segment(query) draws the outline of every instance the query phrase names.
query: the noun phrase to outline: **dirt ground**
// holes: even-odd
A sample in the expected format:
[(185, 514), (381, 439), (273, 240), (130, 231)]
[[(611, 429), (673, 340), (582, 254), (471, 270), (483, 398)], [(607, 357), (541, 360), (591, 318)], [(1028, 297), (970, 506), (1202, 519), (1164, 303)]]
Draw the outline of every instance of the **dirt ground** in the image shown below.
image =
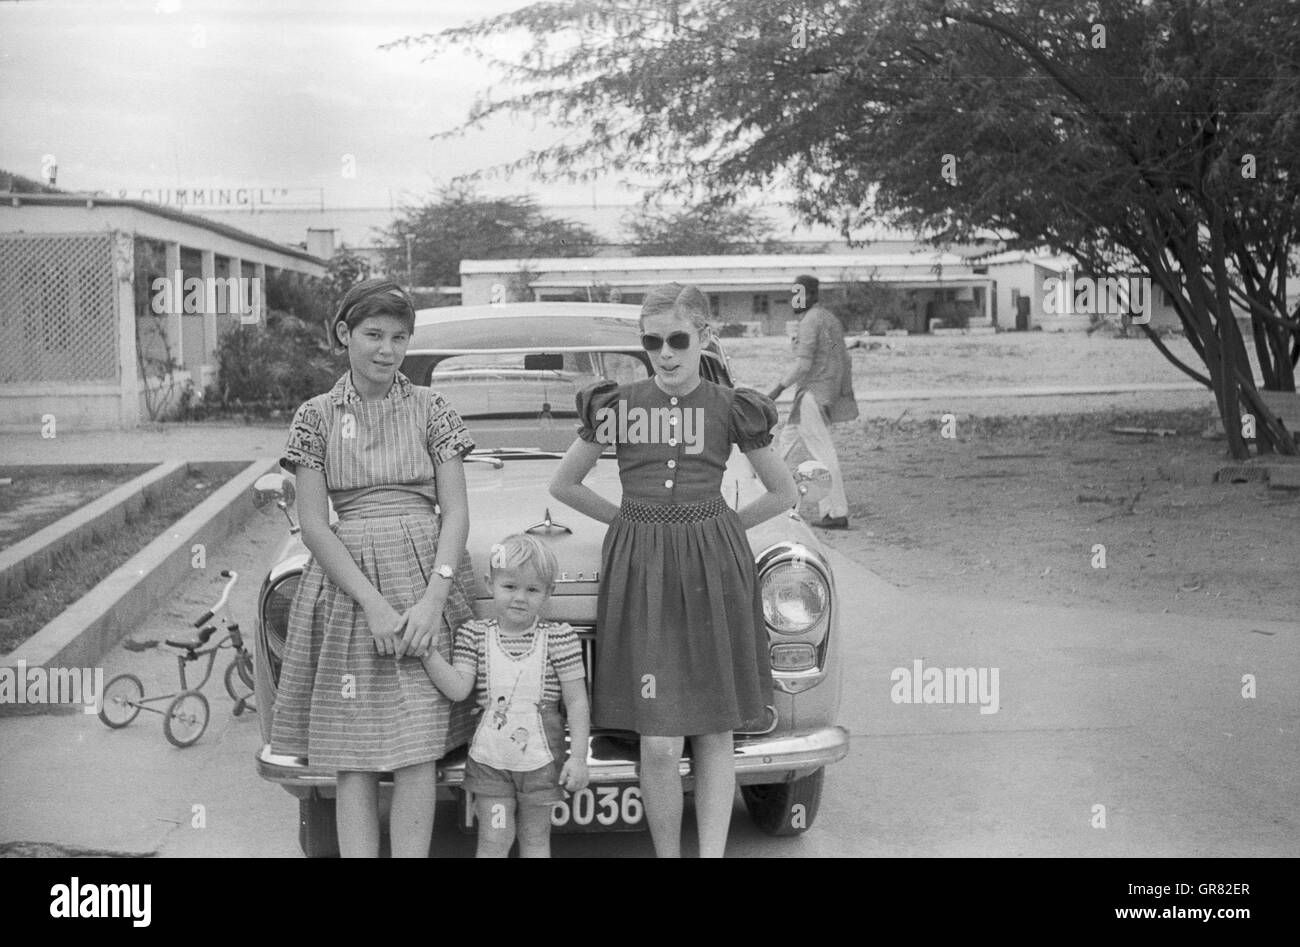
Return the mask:
[[(886, 390), (940, 389), (1019, 386), (1151, 384), (1189, 382), (1190, 378), (1169, 363), (1146, 337), (1123, 339), (1105, 334), (1025, 332), (962, 336), (867, 337), (868, 348), (851, 349), (855, 390), (859, 395)], [(789, 367), (789, 344), (779, 337), (723, 339), (723, 345), (732, 362), (736, 383), (767, 391)], [(1200, 368), (1199, 359), (1183, 337), (1175, 335), (1164, 340), (1174, 355), (1193, 368)]]
[[(1092, 402), (1091, 413), (1019, 417), (957, 417), (956, 438), (944, 438), (933, 410), (904, 415), (902, 422), (869, 417), (834, 429), (850, 501), (851, 531), (821, 533), (834, 547), (897, 585), (1013, 601), (1078, 606), (1116, 606), (1141, 611), (1295, 620), (1300, 614), (1300, 587), (1296, 571), (1300, 541), (1300, 491), (1267, 488), (1263, 483), (1213, 484), (1214, 471), (1228, 462), (1222, 442), (1201, 439), (1213, 413), (1202, 409), (1156, 412), (1101, 410)], [(1181, 432), (1173, 437), (1133, 437), (1109, 433), (1113, 426), (1170, 428)]]

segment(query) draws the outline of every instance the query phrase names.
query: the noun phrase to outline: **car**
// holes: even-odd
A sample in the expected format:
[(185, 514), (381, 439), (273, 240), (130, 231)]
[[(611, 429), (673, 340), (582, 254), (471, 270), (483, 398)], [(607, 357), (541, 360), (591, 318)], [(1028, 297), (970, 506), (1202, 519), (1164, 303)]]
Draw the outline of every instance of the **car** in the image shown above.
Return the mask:
[[(482, 618), (492, 599), (486, 582), (490, 546), (512, 532), (539, 534), (554, 549), (562, 569), (545, 617), (570, 623), (580, 635), (590, 685), (601, 629), (595, 624), (604, 526), (554, 502), (547, 487), (577, 428), (574, 392), (603, 378), (627, 383), (651, 375), (651, 362), (639, 343), (639, 306), (553, 302), (421, 309), (401, 370), (416, 384), (434, 387), (460, 413), (478, 446), (465, 460), (472, 529), (467, 543), (476, 576), (474, 611)], [(798, 835), (812, 827), (818, 811), (827, 767), (848, 754), (849, 733), (836, 723), (842, 689), (840, 623), (834, 576), (822, 543), (796, 509), (748, 530), (761, 587), (772, 668), (774, 703), (750, 730), (735, 733), (736, 776), (748, 813), (762, 831), (774, 836)], [(264, 747), (256, 754), (257, 773), (298, 798), (300, 847), (308, 857), (338, 854), (334, 808), (335, 772), (313, 768), (307, 759), (272, 753), (270, 729), (290, 604), (309, 555), (293, 526), (291, 477), (267, 473), (253, 488), (262, 507), (279, 506), (289, 518), (291, 534), (263, 581), (258, 600), (255, 676)], [(551, 821), (557, 832), (634, 830), (645, 827), (638, 785), (638, 744), (634, 734), (593, 730), (588, 747), (591, 786), (556, 805)], [(457, 798), (462, 828), (471, 829), (473, 809), (461, 788), (466, 751), (462, 744), (437, 763), (439, 795)], [(764, 489), (743, 454), (734, 448), (722, 483), (725, 501), (741, 507)], [(603, 455), (584, 482), (617, 504), (621, 490), (613, 448)], [(703, 354), (702, 377), (731, 387), (730, 366), (716, 339)], [(808, 502), (825, 490), (826, 468), (807, 461), (796, 478)], [(453, 739), (469, 740), (477, 710), (471, 699), (453, 711)], [(686, 790), (693, 785), (689, 751), (681, 766)]]

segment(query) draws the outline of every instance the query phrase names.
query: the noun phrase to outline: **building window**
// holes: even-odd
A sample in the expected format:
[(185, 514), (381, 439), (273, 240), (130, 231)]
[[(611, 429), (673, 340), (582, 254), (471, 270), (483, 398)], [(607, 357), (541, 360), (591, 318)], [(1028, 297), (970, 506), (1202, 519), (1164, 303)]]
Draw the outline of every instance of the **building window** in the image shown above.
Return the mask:
[(720, 318), (721, 300), (719, 294), (709, 294), (708, 298), (710, 314), (710, 318), (715, 321)]
[(756, 316), (767, 317), (770, 312), (770, 295), (765, 294), (753, 294), (752, 299), (752, 314)]

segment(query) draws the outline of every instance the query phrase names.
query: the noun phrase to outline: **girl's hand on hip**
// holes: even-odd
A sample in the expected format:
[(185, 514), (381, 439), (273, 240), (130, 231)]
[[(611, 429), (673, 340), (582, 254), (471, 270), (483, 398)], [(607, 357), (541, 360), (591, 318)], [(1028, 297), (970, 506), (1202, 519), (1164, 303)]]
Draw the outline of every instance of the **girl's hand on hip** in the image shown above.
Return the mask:
[(407, 622), (407, 615), (400, 615), (386, 601), (366, 609), (365, 614), (378, 653), (382, 655), (395, 655), (403, 627)]
[(433, 647), (438, 629), (441, 622), (445, 597), (426, 596), (405, 612), (406, 623), (404, 636), (396, 644), (398, 657), (408, 654), (418, 657), (425, 657)]

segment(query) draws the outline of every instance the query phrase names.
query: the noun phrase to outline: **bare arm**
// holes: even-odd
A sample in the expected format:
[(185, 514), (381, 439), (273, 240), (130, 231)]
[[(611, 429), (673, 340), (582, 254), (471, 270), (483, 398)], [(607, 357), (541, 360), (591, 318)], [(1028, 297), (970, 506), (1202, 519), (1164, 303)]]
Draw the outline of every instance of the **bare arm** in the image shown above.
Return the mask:
[(789, 470), (770, 445), (744, 453), (766, 489), (765, 493), (738, 511), (743, 527), (749, 529), (793, 507), (798, 499), (797, 487)]
[(476, 671), (458, 668), (447, 662), (434, 648), (423, 659), (425, 668), (436, 687), (452, 701), (461, 701), (469, 696), (475, 686)]
[(612, 522), (619, 514), (619, 508), (583, 484), (583, 480), (597, 462), (606, 445), (588, 442), (578, 437), (564, 456), (549, 486), (549, 491), (554, 498), (583, 514), (605, 524)]
[(562, 693), (567, 712), (570, 741), (570, 754), (561, 771), (560, 784), (571, 792), (579, 791), (587, 785), (589, 778), (587, 762), (590, 730), (590, 712), (584, 679), (561, 682)]
[[(436, 477), (437, 500), (442, 515), (437, 550), (435, 554), (433, 568), (445, 565), (456, 568), (466, 547), (470, 524), (464, 464), (462, 458), (454, 457), (437, 466)], [(449, 581), (437, 576), (437, 586), (431, 581), (425, 597), (441, 592), (441, 598), (445, 599), (449, 586)]]
[(468, 535), (469, 522), (463, 463), (460, 457), (454, 457), (437, 466), (436, 487), (441, 520), (437, 549), (429, 566), (430, 578), (421, 600), (409, 610), (405, 634), (398, 646), (398, 655), (409, 653), (423, 656), (433, 648), (447, 596), (450, 590), (451, 580), (438, 575), (435, 570), (443, 565), (456, 569)]
[(328, 490), (324, 473), (300, 465), (296, 470), (297, 502), (303, 542), (329, 578), (363, 609), (381, 655), (395, 652), (396, 640), (395, 633), (401, 622), (401, 617), (387, 602), (379, 591), (363, 574), (350, 553), (329, 527), (328, 516)]

